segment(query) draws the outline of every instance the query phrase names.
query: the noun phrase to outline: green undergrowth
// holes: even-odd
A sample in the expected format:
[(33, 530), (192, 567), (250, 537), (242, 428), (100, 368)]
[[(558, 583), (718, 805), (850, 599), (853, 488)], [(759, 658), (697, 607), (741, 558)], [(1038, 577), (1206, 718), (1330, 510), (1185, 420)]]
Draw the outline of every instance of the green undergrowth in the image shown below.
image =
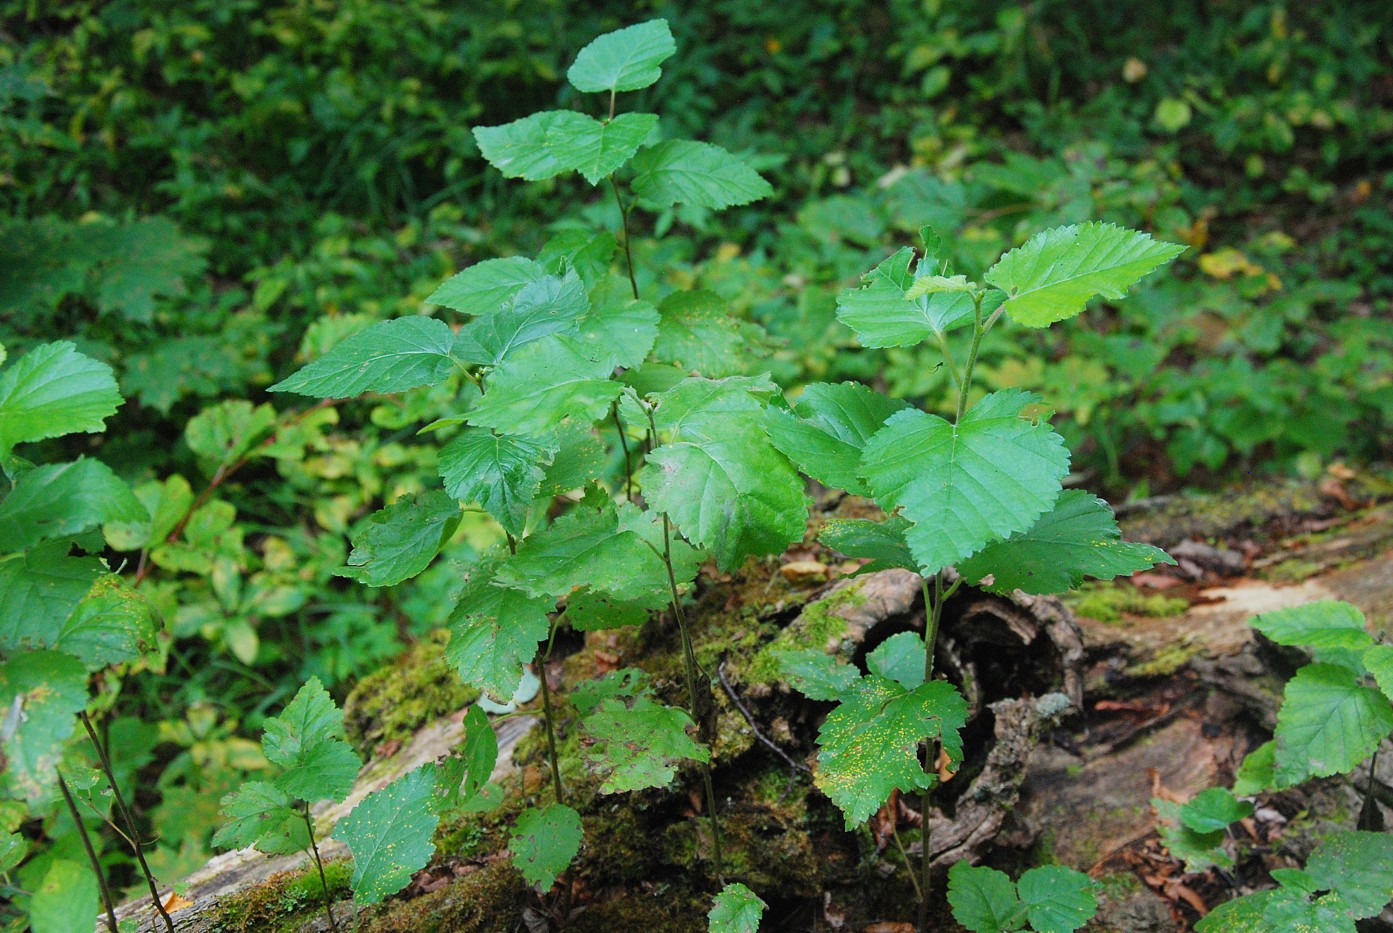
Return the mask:
[(1162, 618), (1182, 614), (1189, 606), (1188, 600), (1177, 597), (1168, 597), (1159, 593), (1146, 593), (1130, 583), (1088, 583), (1065, 597), (1065, 601), (1077, 614), (1109, 624), (1125, 624), (1125, 615), (1137, 615), (1154, 618)]
[(479, 690), (463, 683), (445, 661), (444, 647), (449, 635), (440, 629), (409, 648), (390, 664), (361, 679), (350, 693), (344, 705), (346, 731), (351, 742), (365, 754), (389, 741), (408, 741), (422, 727), (439, 718), (462, 710), (479, 696)]
[[(298, 870), (275, 875), (258, 885), (247, 887), (218, 901), (214, 925), (218, 933), (277, 933), (298, 930), (308, 918), (320, 912), (325, 897), (318, 873), (311, 864)], [(351, 895), (350, 882), (352, 863), (348, 860), (336, 860), (323, 863), (330, 900)]]

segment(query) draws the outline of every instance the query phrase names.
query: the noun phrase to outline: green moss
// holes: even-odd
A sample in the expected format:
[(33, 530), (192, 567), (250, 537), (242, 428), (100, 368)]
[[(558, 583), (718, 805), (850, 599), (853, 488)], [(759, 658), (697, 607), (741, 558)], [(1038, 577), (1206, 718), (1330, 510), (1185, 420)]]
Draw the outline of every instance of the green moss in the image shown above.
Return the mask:
[(424, 725), (461, 709), (478, 697), (478, 690), (465, 685), (444, 659), (444, 648), (449, 632), (439, 631), (410, 648), (389, 665), (362, 679), (345, 701), (345, 725), (349, 740), (367, 755), (380, 744), (393, 740), (407, 741)]
[(1282, 562), (1268, 568), (1263, 575), (1266, 579), (1276, 582), (1294, 583), (1303, 581), (1320, 573), (1324, 568), (1321, 564), (1301, 558), (1294, 558)]
[(513, 928), (533, 895), (519, 872), (506, 861), (497, 861), (483, 866), (454, 880), (443, 889), (407, 900), (390, 901), (363, 920), (362, 929), (368, 933), (478, 933)]
[(1121, 871), (1106, 874), (1097, 879), (1100, 895), (1112, 900), (1121, 900), (1133, 894), (1148, 890), (1136, 875), (1130, 872)]
[(1170, 675), (1181, 668), (1197, 655), (1202, 653), (1202, 646), (1193, 645), (1188, 639), (1180, 643), (1167, 646), (1148, 661), (1131, 668), (1129, 673), (1138, 677), (1156, 677)]
[(1077, 614), (1109, 624), (1121, 622), (1126, 614), (1139, 615), (1158, 618), (1179, 615), (1188, 610), (1189, 604), (1184, 598), (1168, 597), (1158, 594), (1146, 594), (1129, 584), (1096, 583), (1086, 585), (1065, 597), (1066, 601)]
[[(323, 911), (324, 892), (317, 869), (309, 865), (299, 870), (274, 875), (265, 882), (229, 896), (219, 901), (217, 913), (213, 920), (215, 929), (228, 933), (256, 933), (295, 929), (304, 921)], [(350, 880), (352, 872), (351, 860), (325, 862), (324, 871), (331, 901), (351, 896)]]
[(755, 654), (745, 675), (746, 682), (764, 684), (777, 682), (783, 678), (777, 654), (784, 651), (815, 648), (823, 649), (841, 639), (847, 629), (847, 620), (837, 611), (846, 607), (862, 605), (867, 598), (855, 586), (844, 588), (806, 606), (797, 618)]

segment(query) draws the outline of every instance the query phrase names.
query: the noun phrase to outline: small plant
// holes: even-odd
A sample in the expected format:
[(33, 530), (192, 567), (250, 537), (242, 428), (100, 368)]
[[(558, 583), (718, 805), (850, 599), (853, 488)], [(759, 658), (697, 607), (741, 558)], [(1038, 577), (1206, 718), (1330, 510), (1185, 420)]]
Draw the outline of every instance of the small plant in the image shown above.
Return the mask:
[(1097, 900), (1092, 880), (1082, 873), (1063, 866), (1043, 866), (1026, 871), (1015, 884), (1005, 873), (986, 867), (974, 867), (959, 861), (949, 871), (948, 899), (956, 920), (973, 933), (1010, 933), (1029, 929), (1037, 933), (1072, 933), (1088, 922), (1097, 911)]

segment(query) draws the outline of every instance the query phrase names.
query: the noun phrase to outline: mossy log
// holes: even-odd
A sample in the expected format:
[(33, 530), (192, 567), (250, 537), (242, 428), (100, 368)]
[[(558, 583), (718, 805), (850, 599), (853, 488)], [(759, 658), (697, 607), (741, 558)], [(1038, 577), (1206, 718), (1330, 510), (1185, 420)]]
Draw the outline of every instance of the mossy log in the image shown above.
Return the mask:
[[(1091, 872), (1101, 881), (1104, 907), (1093, 930), (1181, 930), (1202, 907), (1260, 879), (1253, 872), (1300, 857), (1318, 828), (1348, 816), (1351, 793), (1339, 780), (1283, 796), (1259, 809), (1273, 815), (1242, 851), (1247, 869), (1225, 879), (1162, 872), (1150, 799), (1158, 789), (1184, 797), (1229, 779), (1242, 754), (1269, 735), (1282, 681), (1300, 660), (1260, 642), (1245, 622), (1255, 612), (1319, 598), (1343, 598), (1360, 605), (1381, 630), (1393, 625), (1393, 505), (1378, 503), (1391, 489), (1379, 479), (1260, 488), (1219, 498), (1171, 500), (1124, 515), (1130, 534), (1187, 555), (1175, 572), (1089, 588), (1065, 601), (1020, 595), (1007, 599), (964, 589), (944, 617), (940, 670), (969, 697), (968, 760), (937, 794), (929, 818), (937, 865), (965, 858), (1014, 870), (1054, 860)], [(902, 923), (913, 916), (915, 895), (905, 859), (917, 864), (918, 802), (895, 799), (865, 826), (846, 832), (840, 815), (812, 783), (816, 730), (831, 704), (810, 702), (783, 684), (773, 655), (780, 649), (816, 647), (854, 663), (895, 633), (923, 628), (918, 578), (898, 570), (859, 576), (815, 543), (816, 519), (805, 542), (779, 559), (750, 563), (737, 575), (706, 574), (689, 606), (697, 659), (713, 686), (699, 718), (711, 743), (730, 878), (745, 882), (769, 902), (766, 930), (865, 929), (873, 922)], [(361, 915), (362, 930), (701, 930), (715, 883), (708, 858), (710, 842), (697, 773), (681, 772), (672, 787), (615, 798), (602, 794), (583, 760), (572, 712), (562, 699), (559, 711), (562, 767), (571, 801), (583, 814), (587, 841), (576, 863), (552, 892), (531, 891), (507, 862), (507, 831), (517, 810), (549, 794), (544, 750), (527, 716), (498, 722), (505, 803), (495, 812), (440, 826), (435, 859), (403, 893)], [(457, 742), (463, 699), (438, 661), (440, 643), (428, 641), (350, 698), (352, 732), (370, 761), (347, 804), (317, 814), (326, 826), (369, 791)], [(304, 873), (304, 864), (245, 851), (222, 854), (185, 882), (192, 905), (174, 914), (181, 931), (323, 929), (314, 901), (288, 895)], [(545, 674), (558, 691), (600, 673), (632, 665), (647, 669), (667, 702), (683, 702), (677, 631), (661, 614), (644, 626), (577, 636)], [(823, 514), (864, 514), (864, 504), (849, 500), (825, 503)], [(1392, 802), (1393, 755), (1384, 755), (1383, 797)], [(956, 929), (941, 903), (942, 879), (936, 882), (942, 930)], [(345, 887), (338, 916), (354, 917)], [(398, 694), (416, 704), (404, 718)], [(123, 915), (147, 913), (138, 902)]]

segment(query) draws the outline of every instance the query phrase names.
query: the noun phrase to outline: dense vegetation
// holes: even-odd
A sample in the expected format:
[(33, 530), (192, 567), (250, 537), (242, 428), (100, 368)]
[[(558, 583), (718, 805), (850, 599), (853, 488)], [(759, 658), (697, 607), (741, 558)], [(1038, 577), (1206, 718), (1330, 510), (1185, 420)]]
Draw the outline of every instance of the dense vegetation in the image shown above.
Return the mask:
[[(506, 362), (446, 348), (428, 379), (324, 385), (322, 364), (388, 320), (421, 332), (477, 297), (439, 283), (496, 257), (535, 256), (535, 281), (627, 290), (696, 325), (689, 343), (660, 337), (652, 360), (718, 379), (749, 376), (728, 406), (764, 409), (780, 388), (856, 381), (955, 421), (986, 400), (1046, 398), (1078, 479), (1116, 499), (1387, 455), (1393, 412), (1393, 218), (1393, 54), (1382, 4), (1180, 3), (1145, 8), (826, 2), (800, 13), (739, 0), (647, 10), (670, 21), (680, 54), (663, 62), (661, 81), (624, 90), (624, 113), (657, 113), (665, 139), (708, 139), (754, 177), (742, 192), (666, 198), (658, 181), (614, 197), (582, 168), (523, 185), (485, 167), (489, 138), (471, 133), (553, 109), (605, 115), (566, 70), (591, 37), (644, 17), (624, 5), (196, 2), (0, 4), (0, 345), (0, 411), (35, 372), (87, 393), (77, 415), (40, 411), (0, 428), (9, 524), (0, 524), (0, 648), (18, 652), (41, 602), (23, 591), (25, 566), (65, 561), (41, 608), (65, 632), (0, 678), (4, 696), (39, 680), (68, 683), (61, 709), (89, 709), (128, 800), (105, 793), (96, 740), (69, 743), (60, 762), (111, 877), (144, 887), (130, 851), (97, 815), (160, 831), (143, 856), (164, 880), (202, 863), (219, 843), (251, 844), (265, 829), (222, 822), (218, 801), (239, 787), (282, 806), (346, 793), (341, 780), (307, 784), (294, 776), (311, 750), (355, 771), (329, 696), (446, 624), (467, 575), (522, 539), (532, 496), (601, 480), (631, 507), (629, 442), (700, 443), (655, 418), (656, 398), (679, 387), (662, 375), (557, 415), (479, 400), (478, 368)], [(988, 287), (971, 281), (1038, 231), (1096, 221), (1142, 230), (1190, 249), (1119, 302), (1093, 302), (1070, 327), (1001, 327), (976, 351)], [(32, 785), (47, 758), (6, 788), (4, 830), (20, 832), (0, 858), (26, 898), (86, 858), (63, 794)], [(939, 263), (918, 295), (968, 302), (952, 321), (909, 340), (864, 332), (846, 298), (868, 270), (908, 242)], [(540, 435), (570, 416), (610, 413), (619, 433), (561, 435), (518, 457), (572, 467), (534, 478), (529, 494), (480, 487), (460, 466), (468, 431), (530, 423)], [(801, 487), (783, 493), (781, 522), (729, 538), (682, 514), (683, 488), (663, 496), (660, 475), (639, 476), (648, 501), (725, 568), (801, 538)], [(675, 759), (700, 759), (703, 748), (682, 745), (682, 711), (652, 703), (642, 683), (625, 679), (586, 699), (594, 711), (662, 719)], [(785, 456), (819, 481), (911, 509), (894, 478), (819, 475), (773, 427), (754, 469), (797, 476)], [(534, 602), (564, 595), (555, 573), (521, 565), (499, 590)], [(905, 564), (942, 585), (938, 570), (979, 548), (939, 555), (910, 536)], [(1062, 473), (1019, 514), (989, 530), (997, 539), (1024, 532), (1053, 502)], [(435, 546), (380, 559), (406, 519), (426, 523)], [(287, 704), (320, 724), (293, 752), (271, 738), (294, 719)], [(595, 594), (649, 613), (695, 576), (655, 593)], [(812, 391), (785, 417), (788, 436), (826, 416)], [(306, 849), (305, 819), (283, 821), (268, 851)], [(483, 671), (472, 686), (507, 701), (513, 672)], [(612, 505), (596, 514), (635, 538), (653, 534)], [(59, 518), (36, 539), (20, 527), (36, 509)], [(120, 645), (98, 637), (116, 617), (139, 636)], [(508, 660), (519, 667), (558, 621), (542, 618), (541, 633)], [(1091, 289), (1113, 299), (1172, 251), (1128, 279)], [(562, 364), (549, 357), (512, 379), (521, 386)], [(1344, 656), (1350, 684), (1380, 669)], [(684, 308), (655, 300), (668, 293), (706, 296)], [(39, 475), (50, 498), (18, 499)], [(58, 511), (97, 489), (103, 504)], [(864, 445), (894, 408), (858, 429)], [(454, 498), (487, 506), (459, 514)], [(549, 807), (526, 819), (565, 819)]]

